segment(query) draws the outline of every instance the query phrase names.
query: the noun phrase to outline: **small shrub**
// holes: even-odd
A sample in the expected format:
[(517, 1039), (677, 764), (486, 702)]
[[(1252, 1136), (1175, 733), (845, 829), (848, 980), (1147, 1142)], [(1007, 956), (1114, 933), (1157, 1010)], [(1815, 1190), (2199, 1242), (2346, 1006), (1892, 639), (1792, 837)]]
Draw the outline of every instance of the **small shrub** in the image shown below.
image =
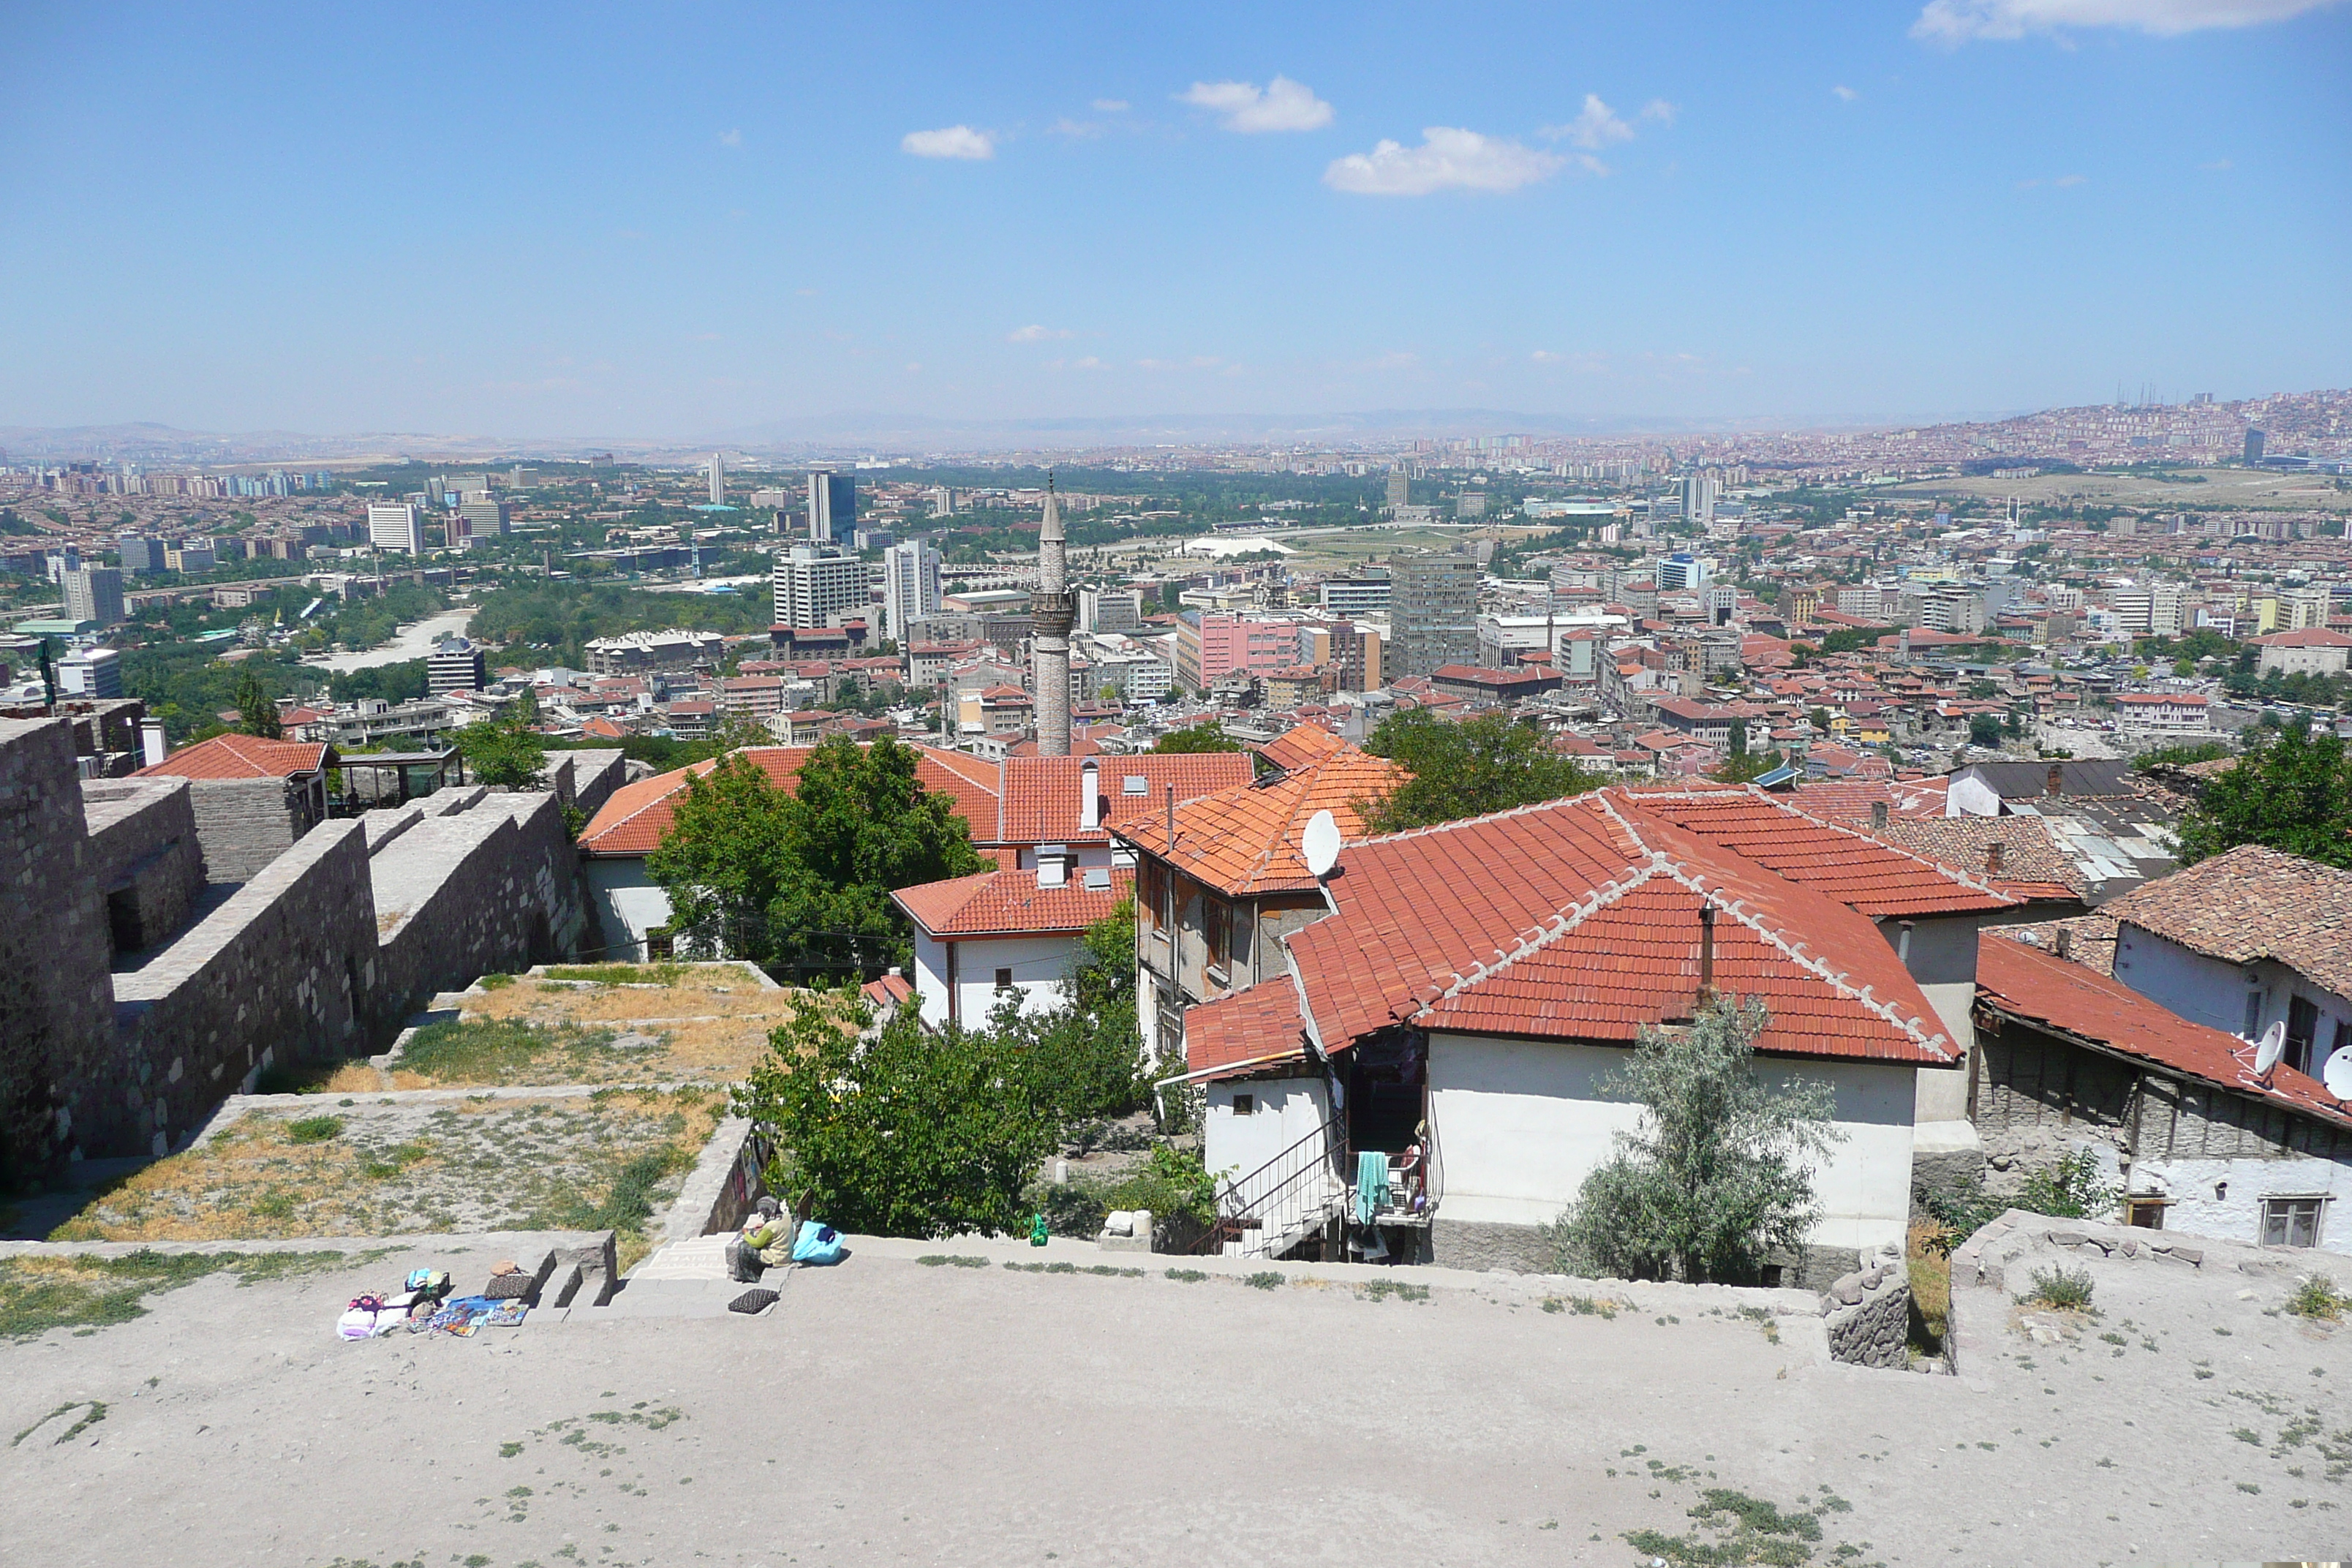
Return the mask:
[(950, 1266), (964, 1268), (986, 1268), (989, 1261), (984, 1258), (967, 1255), (950, 1255), (930, 1254), (921, 1256), (918, 1260), (921, 1265), (929, 1267)]
[(2022, 1300), (2058, 1310), (2081, 1310), (2089, 1309), (2093, 1296), (2093, 1279), (2088, 1270), (2071, 1271), (2054, 1266), (2047, 1269), (2036, 1269), (2032, 1276), (2033, 1289)]
[(1203, 1271), (1189, 1268), (1171, 1268), (1165, 1271), (1165, 1277), (1172, 1281), (1182, 1282), (1202, 1282), (1209, 1279), (1209, 1275)]
[(495, 973), (482, 975), (478, 983), (484, 991), (496, 991), (512, 986), (515, 977), (509, 973)]
[(344, 1126), (343, 1119), (331, 1115), (321, 1115), (292, 1121), (287, 1127), (289, 1141), (297, 1144), (310, 1144), (329, 1142), (341, 1135)]
[(2333, 1321), (2340, 1319), (2347, 1307), (2352, 1307), (2352, 1295), (2340, 1291), (2327, 1277), (2314, 1275), (2302, 1279), (2284, 1305), (2288, 1312), (2312, 1319)]
[(290, 1219), (296, 1212), (296, 1205), (292, 1196), (285, 1193), (273, 1191), (255, 1201), (250, 1211), (257, 1216), (272, 1219)]
[(1278, 1289), (1286, 1283), (1286, 1276), (1279, 1271), (1262, 1271), (1250, 1274), (1244, 1278), (1244, 1283), (1252, 1288), (1262, 1290), (1271, 1290)]

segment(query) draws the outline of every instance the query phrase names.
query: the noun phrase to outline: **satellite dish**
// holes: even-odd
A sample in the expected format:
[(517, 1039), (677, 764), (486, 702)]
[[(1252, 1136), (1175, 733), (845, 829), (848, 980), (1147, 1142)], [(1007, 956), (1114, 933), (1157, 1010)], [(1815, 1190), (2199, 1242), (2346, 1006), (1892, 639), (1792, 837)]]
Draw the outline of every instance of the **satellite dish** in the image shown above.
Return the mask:
[(1341, 837), (1332, 811), (1323, 809), (1317, 812), (1307, 824), (1302, 837), (1302, 851), (1310, 873), (1319, 879), (1328, 874), (1335, 866), (1341, 846)]
[(2336, 1048), (2330, 1057), (2324, 1069), (2323, 1081), (2329, 1094), (2340, 1101), (2352, 1101), (2352, 1047)]
[(2255, 1068), (2258, 1077), (2267, 1077), (2283, 1057), (2285, 1038), (2285, 1027), (2284, 1022), (2275, 1022), (2263, 1035), (2257, 1047)]

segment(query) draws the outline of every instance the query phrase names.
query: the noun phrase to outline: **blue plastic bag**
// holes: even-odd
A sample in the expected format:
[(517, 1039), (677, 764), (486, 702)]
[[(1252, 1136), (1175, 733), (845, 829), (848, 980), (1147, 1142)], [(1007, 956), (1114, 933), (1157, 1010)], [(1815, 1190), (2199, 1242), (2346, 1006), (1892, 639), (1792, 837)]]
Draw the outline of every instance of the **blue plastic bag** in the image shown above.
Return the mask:
[(822, 1266), (838, 1263), (843, 1254), (841, 1237), (836, 1231), (814, 1220), (803, 1221), (793, 1247), (792, 1258), (796, 1264)]

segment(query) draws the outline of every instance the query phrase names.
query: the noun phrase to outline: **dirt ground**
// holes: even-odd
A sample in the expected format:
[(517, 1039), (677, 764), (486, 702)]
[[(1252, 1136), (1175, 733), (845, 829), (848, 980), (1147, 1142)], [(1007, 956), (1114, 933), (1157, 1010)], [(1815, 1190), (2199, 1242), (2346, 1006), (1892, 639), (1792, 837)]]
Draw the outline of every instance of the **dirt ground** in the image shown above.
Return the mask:
[(1791, 1564), (2178, 1563), (2317, 1557), (2344, 1540), (2352, 1488), (2301, 1449), (2274, 1456), (2281, 1423), (2231, 1391), (2336, 1388), (2352, 1376), (2352, 1330), (2305, 1335), (2268, 1317), (2284, 1282), (2228, 1279), (2152, 1319), (2150, 1303), (2114, 1304), (2159, 1346), (2011, 1347), (1959, 1378), (1823, 1366), (1738, 1319), (1689, 1311), (1545, 1310), (1540, 1283), (1461, 1275), (1421, 1299), (1334, 1279), (1169, 1279), (1169, 1259), (1085, 1253), (1147, 1268), (1139, 1278), (1012, 1271), (1006, 1247), (940, 1246), (978, 1267), (921, 1267), (903, 1245), (854, 1242), (845, 1265), (782, 1276), (783, 1300), (768, 1317), (537, 1323), (472, 1340), (334, 1341), (330, 1327), (344, 1299), (429, 1258), (388, 1257), (356, 1271), (239, 1285), (210, 1277), (159, 1299), (153, 1314), (79, 1338), (68, 1329), (0, 1348), (0, 1462), (13, 1552), (28, 1562), (201, 1561), (261, 1563), (900, 1563), (1252, 1564), (1396, 1558), (1433, 1563), (1639, 1563), (1740, 1540)]
[(304, 1097), (299, 1105), (281, 1098), (246, 1113), (197, 1146), (148, 1165), (97, 1197), (53, 1233), (52, 1240), (134, 1241), (388, 1235), (551, 1228), (585, 1222), (573, 1212), (603, 1204), (627, 1163), (667, 1151), (671, 1166), (649, 1195), (656, 1205), (673, 1194), (723, 1111), (723, 1095), (697, 1089), (673, 1093), (623, 1089), (558, 1097)]
[(436, 1065), (424, 1057), (394, 1066), (391, 1088), (579, 1083), (740, 1082), (766, 1052), (770, 1033), (793, 1015), (795, 993), (761, 984), (760, 978), (740, 967), (663, 965), (556, 971), (561, 973), (627, 975), (618, 984), (524, 977), (466, 995), (461, 1021), (526, 1026), (557, 1042), (538, 1053), (510, 1050), (473, 1053)]

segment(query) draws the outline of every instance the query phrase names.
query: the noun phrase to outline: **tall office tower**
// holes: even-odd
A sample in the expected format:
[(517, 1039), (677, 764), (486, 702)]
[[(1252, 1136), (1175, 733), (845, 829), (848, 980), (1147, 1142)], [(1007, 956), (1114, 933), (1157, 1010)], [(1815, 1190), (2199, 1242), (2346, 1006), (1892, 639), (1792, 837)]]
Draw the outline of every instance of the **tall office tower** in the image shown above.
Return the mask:
[(1391, 470), (1387, 478), (1386, 506), (1391, 512), (1395, 512), (1409, 503), (1409, 476), (1403, 468)]
[(725, 504), (725, 472), (722, 454), (714, 452), (706, 467), (709, 502), (714, 505)]
[(809, 508), (810, 537), (814, 542), (826, 543), (848, 540), (854, 531), (856, 513), (856, 492), (854, 476), (816, 469), (809, 475)]
[(1040, 534), (1039, 584), (1032, 596), (1034, 650), (1034, 695), (1040, 756), (1068, 757), (1071, 748), (1069, 704), (1069, 635), (1076, 618), (1074, 596), (1067, 587), (1066, 539), (1050, 472)]
[(776, 563), (773, 575), (774, 623), (801, 630), (835, 626), (848, 612), (865, 613), (870, 604), (869, 575), (866, 563), (856, 556), (831, 547), (805, 543), (793, 545)]
[(420, 556), (424, 553), (423, 531), (415, 506), (405, 502), (371, 502), (368, 509), (369, 538), (378, 550), (395, 550)]
[(919, 618), (939, 613), (940, 553), (925, 542), (919, 540), (892, 544), (884, 552), (886, 635), (898, 643), (903, 654), (911, 628)]
[(1468, 556), (1401, 553), (1391, 558), (1391, 621), (1401, 665), (1394, 672), (1408, 676), (1427, 676), (1446, 664), (1475, 664), (1477, 657), (1476, 620), (1478, 570)]
[(2260, 462), (2264, 455), (2266, 440), (2265, 432), (2258, 428), (2250, 428), (2244, 433), (2243, 445), (2243, 461), (2250, 465)]
[(95, 565), (86, 565), (64, 574), (63, 583), (67, 619), (93, 622), (102, 628), (119, 624), (125, 619), (121, 572), (115, 568)]
[(1685, 477), (1680, 485), (1684, 521), (1707, 524), (1713, 521), (1718, 489), (1717, 479), (1713, 475), (1698, 474)]

